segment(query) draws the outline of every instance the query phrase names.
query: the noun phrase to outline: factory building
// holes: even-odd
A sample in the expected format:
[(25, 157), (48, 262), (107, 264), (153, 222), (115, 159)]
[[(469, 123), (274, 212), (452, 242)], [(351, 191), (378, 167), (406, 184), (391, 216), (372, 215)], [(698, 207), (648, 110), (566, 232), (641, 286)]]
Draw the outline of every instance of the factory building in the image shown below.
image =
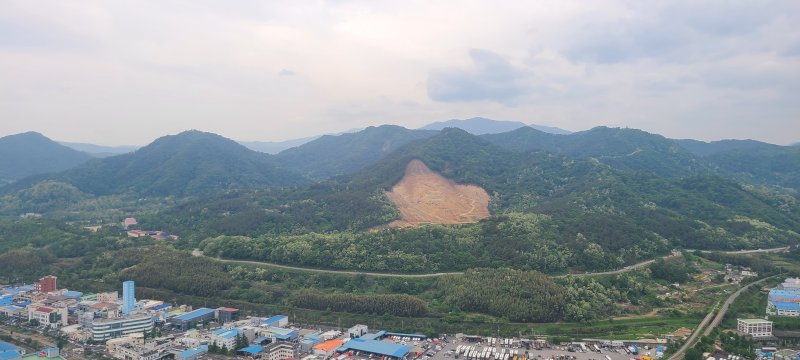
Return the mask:
[(205, 308), (201, 308), (173, 318), (169, 320), (173, 327), (184, 331), (192, 328), (207, 321), (213, 320), (215, 313), (215, 309)]
[(154, 324), (153, 318), (150, 315), (144, 314), (132, 314), (126, 317), (102, 319), (96, 319), (91, 322), (91, 339), (94, 341), (103, 341), (131, 334), (138, 333), (149, 332), (153, 330)]

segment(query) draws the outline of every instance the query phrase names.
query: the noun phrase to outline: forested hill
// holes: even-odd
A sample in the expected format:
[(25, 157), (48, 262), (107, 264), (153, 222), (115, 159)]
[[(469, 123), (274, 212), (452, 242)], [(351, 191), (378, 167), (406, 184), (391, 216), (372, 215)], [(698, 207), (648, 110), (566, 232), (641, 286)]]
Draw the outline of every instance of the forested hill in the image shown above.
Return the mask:
[(575, 158), (593, 158), (611, 166), (624, 170), (638, 172), (650, 172), (663, 177), (680, 177), (707, 173), (709, 169), (707, 164), (673, 141), (662, 136), (634, 129), (597, 127), (590, 130), (564, 135), (549, 134), (530, 128), (522, 128), (507, 133), (483, 135), (486, 140), (509, 149), (521, 151), (530, 150), (543, 150)]
[(43, 178), (31, 179), (4, 191), (24, 190), (24, 186), (32, 186), (42, 180), (68, 183), (84, 193), (95, 195), (103, 195), (131, 193), (135, 194), (182, 197), (193, 195), (206, 195), (238, 189), (245, 189), (279, 185), (301, 185), (310, 182), (301, 176), (280, 167), (270, 155), (253, 151), (231, 140), (215, 134), (196, 131), (188, 131), (175, 135), (162, 137), (132, 153), (92, 160), (80, 166), (62, 173)]
[(311, 178), (318, 179), (323, 179), (354, 172), (373, 164), (400, 147), (412, 141), (429, 137), (435, 135), (437, 131), (421, 130), (412, 130), (393, 125), (384, 125), (376, 127), (369, 127), (359, 132), (336, 135), (326, 135), (302, 145), (282, 151), (276, 157), (277, 161), (285, 167), (290, 168)]
[(52, 140), (37, 132), (27, 132), (22, 134), (11, 135), (0, 138), (0, 186), (5, 182), (15, 181), (31, 175), (59, 172), (74, 167), (87, 161), (92, 157), (88, 154), (71, 149)]

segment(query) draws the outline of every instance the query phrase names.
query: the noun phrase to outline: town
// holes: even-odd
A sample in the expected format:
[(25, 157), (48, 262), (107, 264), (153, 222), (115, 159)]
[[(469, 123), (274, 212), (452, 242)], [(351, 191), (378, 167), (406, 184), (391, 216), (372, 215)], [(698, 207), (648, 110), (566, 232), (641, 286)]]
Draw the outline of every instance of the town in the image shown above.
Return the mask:
[[(434, 360), (458, 359), (473, 360), (522, 360), (533, 359), (572, 360), (650, 360), (662, 358), (673, 341), (685, 341), (692, 333), (691, 329), (681, 328), (661, 339), (614, 340), (600, 339), (584, 339), (580, 341), (558, 342), (546, 337), (522, 338), (489, 337), (463, 334), (450, 334), (432, 338), (422, 334), (370, 329), (365, 325), (355, 324), (346, 328), (292, 324), (288, 316), (275, 314), (265, 317), (243, 316), (238, 309), (226, 307), (211, 308), (172, 304), (159, 300), (135, 299), (135, 281), (123, 281), (121, 291), (90, 294), (58, 287), (58, 278), (52, 275), (41, 278), (33, 284), (7, 285), (0, 288), (0, 319), (7, 325), (32, 327), (43, 333), (67, 340), (60, 347), (50, 346), (37, 349), (29, 342), (17, 346), (7, 341), (15, 341), (13, 336), (3, 335), (0, 345), (0, 360), (40, 358), (83, 358), (92, 353), (124, 360), (193, 359), (221, 359), (233, 357), (251, 359), (288, 360), (292, 359), (313, 360), (365, 360), (370, 359), (393, 360), (407, 359)], [(781, 360), (800, 360), (800, 351), (780, 350), (774, 346), (778, 334), (773, 333), (772, 322), (763, 318), (737, 319), (736, 332), (762, 345), (756, 352), (759, 358)], [(773, 289), (769, 290), (765, 316), (800, 317), (800, 278), (789, 278)], [(719, 351), (704, 354), (706, 359), (738, 360), (736, 356)]]

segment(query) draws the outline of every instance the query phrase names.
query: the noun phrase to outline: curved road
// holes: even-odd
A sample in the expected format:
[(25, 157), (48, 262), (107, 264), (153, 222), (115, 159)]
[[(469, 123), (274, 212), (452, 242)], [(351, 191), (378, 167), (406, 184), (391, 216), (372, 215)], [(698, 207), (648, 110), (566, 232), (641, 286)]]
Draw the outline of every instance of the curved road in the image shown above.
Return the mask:
[[(702, 332), (704, 336), (708, 336), (721, 322), (730, 306), (740, 294), (752, 286), (779, 275), (774, 275), (751, 283), (741, 288), (729, 296), (723, 304), (719, 312), (714, 317), (714, 310), (712, 309), (694, 331), (681, 348), (667, 360), (679, 360), (683, 358), (687, 350), (692, 347)], [(701, 330), (708, 325), (704, 332)]]
[[(341, 270), (322, 269), (292, 266), (279, 264), (270, 262), (225, 259), (216, 257), (208, 257), (219, 261), (229, 263), (234, 263), (265, 266), (289, 270), (322, 273), (326, 273), (348, 275), (362, 275), (380, 277), (396, 277), (419, 278), (436, 277), (450, 275), (459, 275), (465, 272), (444, 272), (417, 274), (391, 273), (368, 272)], [(558, 275), (553, 277), (560, 278), (568, 276), (582, 277), (618, 274), (642, 268), (654, 263), (656, 259), (652, 259), (611, 271)], [(779, 252), (787, 250), (788, 246), (779, 248), (750, 250), (728, 251), (722, 251), (722, 253), (733, 254), (744, 254), (768, 252)], [(191, 252), (193, 256), (206, 256), (199, 249), (195, 249)], [(681, 254), (673, 255), (672, 254), (662, 257), (665, 259), (677, 256), (682, 256)], [(701, 252), (712, 252), (703, 250), (688, 250), (692, 252), (698, 251)]]

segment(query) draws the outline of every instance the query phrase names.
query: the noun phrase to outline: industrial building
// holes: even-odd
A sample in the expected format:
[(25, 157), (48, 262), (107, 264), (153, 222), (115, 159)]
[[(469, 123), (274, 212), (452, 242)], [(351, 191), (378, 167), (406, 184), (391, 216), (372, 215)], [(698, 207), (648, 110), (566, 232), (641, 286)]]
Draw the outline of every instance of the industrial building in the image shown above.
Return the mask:
[(198, 324), (202, 324), (204, 322), (212, 320), (214, 318), (215, 310), (208, 308), (200, 308), (184, 314), (173, 318), (169, 320), (173, 327), (184, 331), (194, 327)]
[(283, 315), (277, 315), (269, 318), (265, 319), (262, 321), (264, 325), (275, 327), (284, 327), (288, 326), (288, 317)]
[(772, 337), (773, 322), (761, 319), (737, 319), (737, 330), (742, 333), (750, 335), (755, 338), (762, 337)]
[(97, 319), (93, 320), (91, 324), (91, 339), (94, 341), (103, 341), (135, 333), (140, 333), (152, 331), (154, 324), (153, 318), (147, 314), (144, 313), (140, 314), (133, 314), (126, 317), (117, 318)]
[(219, 322), (224, 323), (238, 320), (239, 310), (234, 308), (224, 307), (220, 307), (215, 310), (215, 317)]
[(766, 313), (772, 315), (796, 317), (800, 316), (800, 290), (786, 289), (778, 289), (776, 288), (769, 291)]
[(351, 338), (357, 338), (362, 336), (363, 335), (368, 333), (368, 326), (366, 325), (357, 324), (352, 327), (348, 329), (348, 336)]
[(344, 353), (350, 351), (359, 351), (363, 353), (373, 354), (379, 356), (398, 359), (402, 358), (414, 348), (412, 346), (402, 345), (395, 343), (359, 338), (357, 339), (353, 339), (345, 343), (335, 351), (339, 353)]

